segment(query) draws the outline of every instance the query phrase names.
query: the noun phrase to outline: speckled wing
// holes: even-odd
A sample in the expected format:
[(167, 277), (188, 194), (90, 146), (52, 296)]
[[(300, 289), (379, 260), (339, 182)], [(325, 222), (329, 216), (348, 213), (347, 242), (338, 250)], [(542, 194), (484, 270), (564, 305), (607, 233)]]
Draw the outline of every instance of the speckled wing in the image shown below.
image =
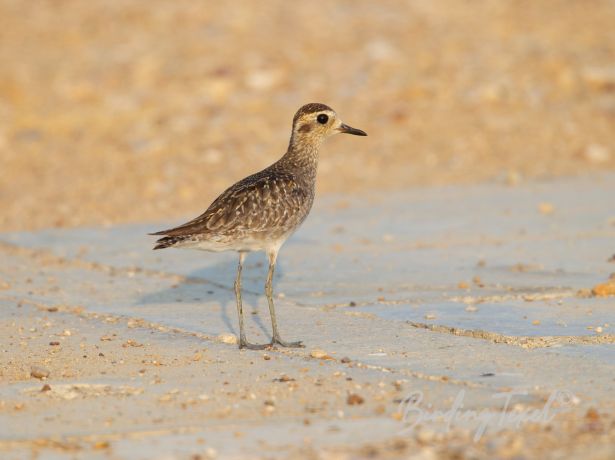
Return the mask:
[(267, 174), (267, 170), (246, 178), (235, 184), (220, 195), (203, 214), (189, 222), (178, 227), (155, 233), (172, 237), (186, 237), (191, 235), (214, 236), (224, 236), (236, 239), (266, 235), (274, 238), (294, 230), (305, 218), (311, 206), (313, 198), (312, 194), (299, 185), (291, 173), (283, 173)]

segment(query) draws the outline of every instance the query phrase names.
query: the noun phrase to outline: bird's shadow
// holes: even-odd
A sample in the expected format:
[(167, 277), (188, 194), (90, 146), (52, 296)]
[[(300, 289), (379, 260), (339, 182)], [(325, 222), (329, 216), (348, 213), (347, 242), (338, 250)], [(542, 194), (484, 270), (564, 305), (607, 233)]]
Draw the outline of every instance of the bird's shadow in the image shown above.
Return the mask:
[[(195, 270), (187, 275), (185, 279), (165, 289), (143, 295), (137, 302), (141, 305), (189, 303), (202, 304), (204, 309), (208, 307), (204, 304), (213, 302), (219, 304), (221, 318), (228, 331), (238, 336), (236, 300), (234, 286), (237, 270), (237, 258), (225, 258), (215, 264)], [(264, 287), (268, 269), (266, 257), (261, 254), (248, 254), (244, 263), (242, 273), (242, 293), (244, 321), (252, 320), (268, 338), (272, 334), (263, 322), (258, 309), (259, 299), (264, 296)], [(284, 276), (283, 266), (277, 262), (275, 269), (274, 280), (274, 293), (276, 281)], [(212, 331), (218, 334), (224, 331)]]

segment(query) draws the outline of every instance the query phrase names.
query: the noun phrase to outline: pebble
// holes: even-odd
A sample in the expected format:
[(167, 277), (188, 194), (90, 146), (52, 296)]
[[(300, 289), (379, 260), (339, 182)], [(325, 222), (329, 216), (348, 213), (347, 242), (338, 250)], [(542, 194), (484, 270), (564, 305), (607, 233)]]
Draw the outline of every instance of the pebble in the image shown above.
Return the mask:
[(584, 149), (583, 153), (583, 157), (589, 162), (595, 164), (600, 164), (608, 162), (611, 158), (611, 154), (608, 148), (602, 145), (596, 144), (590, 144)]
[(519, 184), (523, 179), (522, 175), (517, 171), (511, 170), (507, 172), (506, 179), (506, 183), (510, 186), (515, 186)]
[(577, 291), (576, 296), (580, 298), (587, 298), (592, 297), (593, 293), (592, 290), (586, 288), (582, 288)]
[(435, 439), (435, 432), (429, 429), (424, 428), (417, 432), (416, 437), (417, 441), (422, 444), (427, 444), (433, 442)]
[(92, 445), (93, 449), (101, 450), (103, 449), (107, 449), (110, 447), (110, 443), (107, 441), (97, 441)]
[(585, 415), (585, 418), (593, 421), (596, 421), (600, 419), (600, 416), (598, 412), (594, 407), (590, 407), (587, 411)]
[(538, 208), (539, 212), (545, 215), (548, 215), (553, 213), (555, 209), (553, 205), (547, 202), (543, 202), (538, 205)]
[(49, 370), (43, 367), (39, 366), (32, 366), (31, 369), (30, 375), (35, 378), (39, 379), (43, 379), (47, 378), (51, 374)]
[(332, 357), (327, 354), (328, 353), (321, 349), (315, 349), (310, 352), (310, 356), (313, 358), (320, 359), (332, 359)]
[(221, 342), (227, 344), (237, 344), (238, 340), (236, 336), (232, 334), (224, 333), (226, 334), (222, 334), (218, 335), (217, 339)]
[(271, 88), (276, 85), (282, 80), (283, 76), (282, 71), (275, 69), (268, 70), (263, 70), (255, 71), (246, 76), (245, 82), (247, 86), (253, 89), (260, 90), (265, 90)]
[(211, 148), (204, 153), (203, 159), (206, 163), (213, 164), (217, 164), (221, 162), (223, 158), (223, 155), (221, 151), (217, 149)]
[(615, 282), (611, 282), (607, 283), (603, 283), (595, 285), (592, 290), (592, 294), (599, 297), (614, 296), (615, 294)]
[(353, 393), (348, 395), (347, 400), (347, 404), (350, 405), (360, 405), (364, 403), (364, 398), (357, 394)]
[(399, 53), (397, 49), (389, 41), (382, 39), (377, 39), (369, 42), (365, 44), (364, 50), (367, 56), (371, 59), (375, 61), (389, 61), (394, 59), (398, 57)]
[(593, 67), (586, 69), (583, 73), (583, 78), (588, 86), (597, 91), (610, 91), (615, 89), (615, 67)]
[(275, 409), (275, 402), (272, 400), (266, 400), (264, 401), (265, 409), (268, 412), (273, 412)]
[(393, 235), (389, 234), (385, 234), (382, 236), (382, 240), (385, 242), (392, 242), (396, 239), (395, 238)]

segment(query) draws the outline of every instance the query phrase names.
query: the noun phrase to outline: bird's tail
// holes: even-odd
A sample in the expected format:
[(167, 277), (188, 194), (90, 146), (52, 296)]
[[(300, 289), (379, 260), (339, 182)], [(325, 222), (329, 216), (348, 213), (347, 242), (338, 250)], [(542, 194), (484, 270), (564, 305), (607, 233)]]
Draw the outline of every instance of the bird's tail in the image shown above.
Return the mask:
[(153, 249), (155, 250), (162, 249), (174, 246), (178, 243), (182, 241), (187, 238), (184, 236), (165, 236), (165, 237), (158, 239), (154, 248)]

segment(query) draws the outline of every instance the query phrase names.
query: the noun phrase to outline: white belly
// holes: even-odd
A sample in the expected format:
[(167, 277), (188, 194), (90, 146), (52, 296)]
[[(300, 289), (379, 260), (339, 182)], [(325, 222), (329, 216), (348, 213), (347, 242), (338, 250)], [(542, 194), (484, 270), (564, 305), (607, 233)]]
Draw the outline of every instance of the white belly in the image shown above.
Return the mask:
[(230, 240), (226, 238), (211, 238), (207, 240), (187, 240), (175, 245), (179, 248), (194, 249), (212, 252), (234, 251), (243, 252), (264, 251), (266, 252), (277, 251), (291, 234), (288, 234), (276, 239), (269, 239), (245, 238), (241, 240)]

